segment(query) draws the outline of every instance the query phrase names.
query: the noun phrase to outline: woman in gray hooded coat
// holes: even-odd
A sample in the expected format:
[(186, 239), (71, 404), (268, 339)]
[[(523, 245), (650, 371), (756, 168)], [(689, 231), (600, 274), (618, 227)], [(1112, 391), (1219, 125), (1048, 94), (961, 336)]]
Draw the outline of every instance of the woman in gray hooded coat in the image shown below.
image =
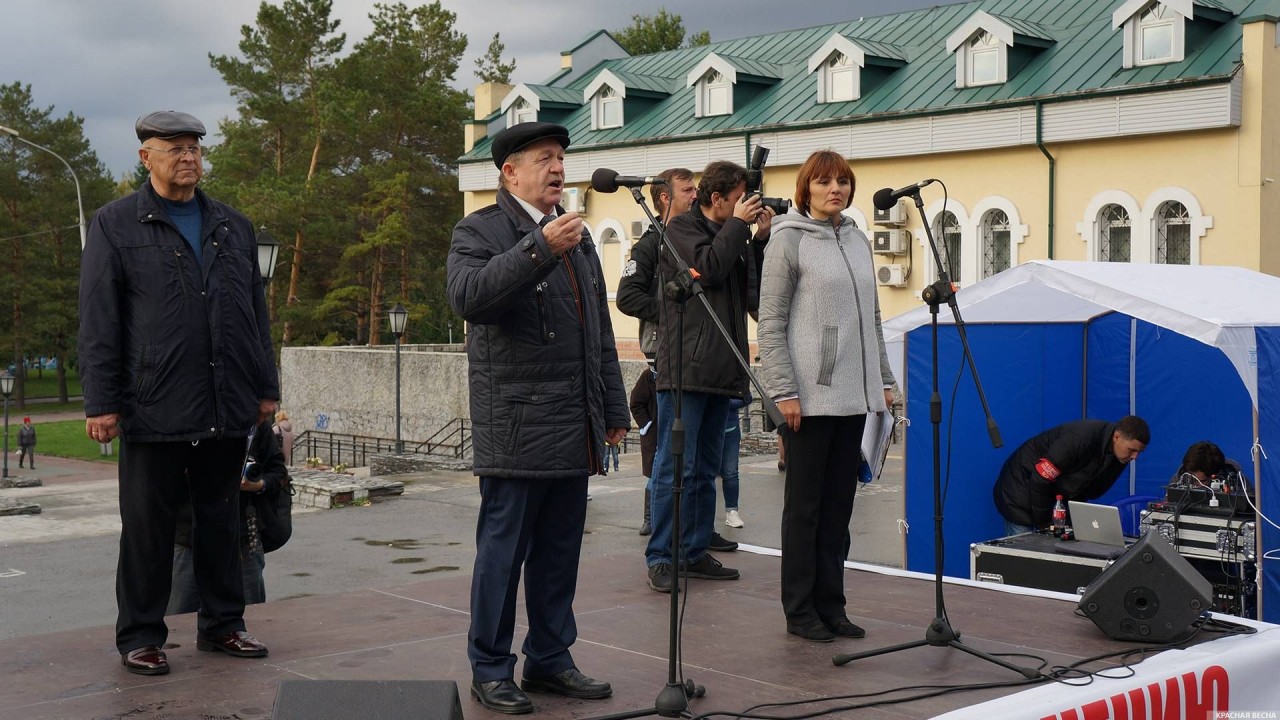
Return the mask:
[(871, 248), (866, 236), (842, 213), (851, 203), (856, 180), (846, 159), (831, 150), (813, 153), (798, 172), (794, 209), (775, 220), (763, 267), (758, 336), (766, 388), (787, 420), (787, 457), (782, 524), (782, 597), (788, 632), (814, 642), (829, 642), (837, 636), (863, 637), (866, 633), (846, 617), (843, 564), (849, 549), (848, 529), (856, 489), (861, 437), (868, 413), (887, 411), (893, 382), (882, 333)]

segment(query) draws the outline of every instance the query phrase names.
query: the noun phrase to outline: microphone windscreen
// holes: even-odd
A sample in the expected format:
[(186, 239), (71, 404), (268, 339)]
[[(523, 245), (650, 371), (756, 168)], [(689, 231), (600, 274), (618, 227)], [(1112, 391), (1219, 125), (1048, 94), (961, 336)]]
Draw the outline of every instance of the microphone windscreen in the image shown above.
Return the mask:
[(616, 180), (618, 173), (613, 170), (605, 168), (599, 168), (592, 174), (591, 185), (594, 190), (603, 193), (612, 193), (617, 191), (618, 187)]
[(873, 203), (876, 209), (883, 211), (889, 210), (897, 203), (893, 196), (893, 192), (892, 188), (883, 188), (875, 193), (873, 199)]

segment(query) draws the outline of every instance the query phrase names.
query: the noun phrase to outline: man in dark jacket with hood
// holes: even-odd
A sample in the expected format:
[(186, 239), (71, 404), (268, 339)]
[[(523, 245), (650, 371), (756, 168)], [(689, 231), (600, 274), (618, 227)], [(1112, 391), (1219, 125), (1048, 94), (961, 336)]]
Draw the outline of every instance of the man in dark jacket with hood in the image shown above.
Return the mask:
[[(698, 201), (688, 213), (672, 218), (667, 228), (668, 245), (684, 262), (679, 264), (668, 252), (661, 256), (660, 265), (663, 276), (676, 279), (686, 265), (698, 273), (707, 303), (731, 336), (722, 338), (703, 302), (691, 297), (687, 303), (680, 343), (676, 302), (666, 297), (656, 361), (658, 400), (657, 445), (652, 476), (651, 517), (653, 533), (646, 549), (649, 586), (655, 591), (670, 592), (673, 580), (672, 536), (674, 462), (669, 435), (674, 421), (674, 390), (679, 369), (683, 392), (681, 406), (685, 434), (682, 480), (684, 487), (680, 538), (684, 563), (679, 572), (690, 577), (717, 580), (737, 580), (739, 571), (725, 567), (707, 552), (713, 531), (716, 506), (714, 480), (719, 473), (730, 397), (746, 397), (748, 377), (725, 342), (732, 342), (744, 358), (748, 356), (746, 317), (758, 309), (758, 273), (773, 211), (762, 207), (759, 195), (746, 196), (747, 169), (730, 162), (716, 161), (706, 166), (698, 187)], [(758, 225), (754, 240), (750, 225)]]
[(1101, 420), (1080, 420), (1056, 426), (1024, 442), (1006, 461), (993, 488), (994, 503), (1006, 522), (1006, 534), (1011, 535), (1033, 532), (1050, 524), (1056, 496), (1061, 494), (1065, 500), (1089, 501), (1103, 496), (1116, 481), (1130, 462), (1138, 457), (1150, 441), (1150, 431), (1146, 422), (1138, 416), (1127, 416), (1114, 423)]
[[(535, 122), (514, 125), (492, 138), (492, 157), (502, 176), (496, 203), (470, 214), (456, 225), (448, 260), (447, 292), (452, 308), (469, 323), (468, 352), (474, 467), (481, 491), (467, 652), (473, 671), (472, 695), (486, 708), (513, 715), (534, 709), (524, 690), (588, 699), (609, 697), (611, 686), (579, 673), (568, 649), (577, 638), (572, 608), (586, 509), (588, 476), (603, 473), (604, 445), (619, 443), (630, 424), (599, 257), (580, 217), (559, 208), (564, 182), (564, 149), (570, 144), (567, 130), (557, 124)], [(515, 655), (511, 652), (518, 587), (523, 565), (529, 629), (522, 649), (525, 657), (522, 686), (514, 684)]]
[(116, 643), (127, 671), (147, 675), (167, 674), (165, 609), (169, 598), (176, 515), (181, 502), (189, 498), (195, 516), (193, 546), (201, 606), (197, 621), (196, 649), (246, 657), (265, 657), (268, 649), (245, 631), (238, 535), (240, 467), (249, 430), (273, 415), (280, 393), (252, 224), (242, 215), (196, 188), (203, 172), (199, 140), (206, 134), (202, 122), (184, 112), (161, 111), (139, 118), (134, 129), (142, 145), (138, 155), (151, 177), (136, 193), (100, 208), (91, 224), (81, 263), (79, 356), (88, 438), (102, 444), (120, 436), (119, 489), (122, 527), (116, 585), (118, 612)]

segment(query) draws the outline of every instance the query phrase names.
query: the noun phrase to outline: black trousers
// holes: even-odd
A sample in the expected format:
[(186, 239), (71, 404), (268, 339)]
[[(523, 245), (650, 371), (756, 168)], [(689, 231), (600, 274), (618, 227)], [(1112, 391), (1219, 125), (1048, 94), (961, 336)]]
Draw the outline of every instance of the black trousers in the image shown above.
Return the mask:
[(116, 582), (117, 609), (116, 644), (122, 654), (146, 645), (164, 645), (168, 630), (163, 618), (170, 596), (176, 516), (179, 505), (189, 495), (193, 511), (192, 540), (193, 563), (200, 604), (197, 626), (198, 635), (213, 637), (244, 629), (244, 600), (239, 551), (239, 477), (247, 443), (243, 438), (192, 442), (121, 443), (119, 466), (119, 498), (122, 526)]
[(822, 622), (832, 625), (845, 617), (844, 564), (850, 546), (849, 526), (856, 490), (861, 441), (866, 415), (803, 417), (799, 431), (785, 433), (786, 470), (782, 524), (781, 589), (783, 608), (789, 624), (804, 626)]
[(517, 593), (523, 568), (528, 630), (523, 646), (525, 677), (546, 677), (575, 666), (569, 648), (576, 640), (577, 631), (572, 605), (575, 594), (587, 501), (587, 478), (539, 479), (480, 477), (481, 502), (477, 528), (477, 553), (471, 587), (471, 622), (468, 637), (468, 655), (475, 680), (481, 682), (513, 678), (516, 656), (511, 652), (517, 611)]

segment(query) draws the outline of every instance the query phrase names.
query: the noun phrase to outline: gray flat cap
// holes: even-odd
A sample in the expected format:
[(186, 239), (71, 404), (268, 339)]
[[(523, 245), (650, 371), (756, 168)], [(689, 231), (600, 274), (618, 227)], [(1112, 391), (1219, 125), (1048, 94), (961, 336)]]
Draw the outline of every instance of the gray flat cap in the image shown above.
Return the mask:
[(138, 118), (135, 124), (136, 133), (139, 140), (144, 141), (149, 138), (156, 138), (167, 139), (187, 135), (193, 135), (201, 138), (205, 136), (206, 130), (202, 122), (190, 114), (176, 111), (156, 111)]

